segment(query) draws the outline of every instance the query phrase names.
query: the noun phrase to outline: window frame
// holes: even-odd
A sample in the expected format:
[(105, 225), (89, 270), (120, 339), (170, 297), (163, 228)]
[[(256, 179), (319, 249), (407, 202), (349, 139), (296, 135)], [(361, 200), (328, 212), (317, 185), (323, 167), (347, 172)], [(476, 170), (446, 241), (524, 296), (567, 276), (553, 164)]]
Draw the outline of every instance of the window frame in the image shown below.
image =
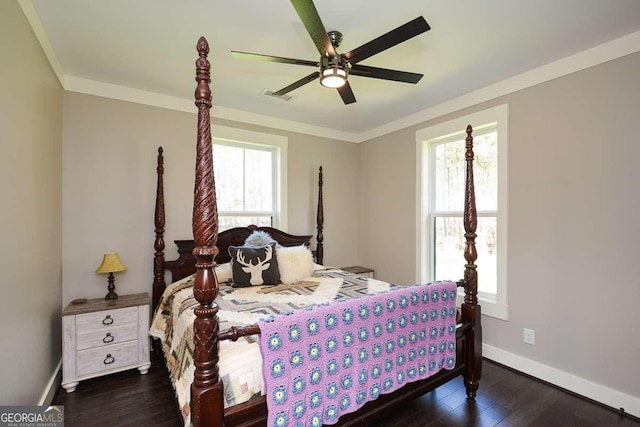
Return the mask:
[[(477, 126), (478, 130), (485, 129), (494, 122), (497, 131), (498, 165), (497, 177), (498, 183), (498, 204), (495, 214), (497, 221), (497, 291), (495, 295), (482, 292), (477, 293), (483, 314), (507, 321), (509, 316), (508, 303), (507, 264), (508, 246), (508, 154), (508, 104), (504, 104), (421, 129), (416, 132), (416, 167), (417, 173), (416, 198), (417, 202), (416, 225), (416, 278), (419, 283), (432, 281), (434, 276), (434, 259), (433, 246), (435, 239), (433, 222), (435, 217), (432, 208), (434, 187), (430, 179), (434, 164), (431, 145), (435, 142), (441, 142), (457, 134), (466, 135), (465, 129), (468, 124)], [(460, 279), (463, 275), (464, 259), (460, 259)], [(478, 211), (479, 217), (489, 213), (494, 216), (493, 211)], [(459, 291), (458, 301), (462, 302), (464, 291)], [(479, 283), (483, 280), (479, 275)]]
[[(212, 144), (215, 144), (268, 151), (273, 153), (273, 164), (272, 187), (274, 191), (272, 227), (287, 231), (287, 156), (288, 138), (284, 136), (246, 130), (217, 125), (212, 125)], [(260, 216), (265, 212), (253, 212), (243, 211), (239, 212), (229, 211), (219, 211), (217, 215), (242, 216)], [(214, 157), (214, 169), (216, 161)]]

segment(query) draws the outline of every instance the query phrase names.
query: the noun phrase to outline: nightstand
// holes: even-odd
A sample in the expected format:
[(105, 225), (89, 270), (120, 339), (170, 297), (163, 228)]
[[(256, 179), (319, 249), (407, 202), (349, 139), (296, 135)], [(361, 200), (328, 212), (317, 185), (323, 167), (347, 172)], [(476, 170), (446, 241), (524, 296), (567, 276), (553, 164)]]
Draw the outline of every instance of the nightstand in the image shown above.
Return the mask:
[(340, 269), (360, 276), (361, 276), (369, 278), (374, 278), (374, 269), (373, 269), (366, 267), (355, 266), (351, 266), (349, 267), (343, 267)]
[(150, 366), (149, 339), (148, 335), (149, 323), (149, 295), (145, 293), (130, 295), (124, 295), (115, 300), (91, 299), (79, 305), (69, 304), (62, 313), (63, 339), (63, 378), (62, 385), (68, 393), (74, 392), (79, 381), (129, 369), (137, 368), (141, 374), (146, 374)]

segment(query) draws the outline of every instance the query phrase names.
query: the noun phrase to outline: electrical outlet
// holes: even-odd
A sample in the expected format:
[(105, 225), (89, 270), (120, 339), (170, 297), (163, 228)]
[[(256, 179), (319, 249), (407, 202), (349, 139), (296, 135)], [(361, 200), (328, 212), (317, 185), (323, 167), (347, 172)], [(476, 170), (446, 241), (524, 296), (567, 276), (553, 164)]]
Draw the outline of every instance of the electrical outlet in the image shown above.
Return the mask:
[(531, 329), (523, 328), (523, 342), (531, 345), (535, 345), (535, 331)]

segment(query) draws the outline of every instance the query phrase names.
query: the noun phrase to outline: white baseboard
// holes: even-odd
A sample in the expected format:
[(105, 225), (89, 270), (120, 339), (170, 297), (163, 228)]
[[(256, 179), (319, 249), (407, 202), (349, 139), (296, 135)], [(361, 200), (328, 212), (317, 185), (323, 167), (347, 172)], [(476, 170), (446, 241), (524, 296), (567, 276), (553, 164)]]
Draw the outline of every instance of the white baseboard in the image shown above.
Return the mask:
[(484, 357), (557, 386), (616, 409), (624, 408), (624, 411), (636, 417), (640, 417), (640, 398), (632, 396), (557, 369), (489, 345), (483, 344), (482, 350)]
[(52, 376), (46, 386), (37, 404), (39, 406), (50, 406), (58, 387), (61, 383), (61, 379), (62, 373), (61, 369), (62, 363), (62, 359), (60, 359), (54, 371)]

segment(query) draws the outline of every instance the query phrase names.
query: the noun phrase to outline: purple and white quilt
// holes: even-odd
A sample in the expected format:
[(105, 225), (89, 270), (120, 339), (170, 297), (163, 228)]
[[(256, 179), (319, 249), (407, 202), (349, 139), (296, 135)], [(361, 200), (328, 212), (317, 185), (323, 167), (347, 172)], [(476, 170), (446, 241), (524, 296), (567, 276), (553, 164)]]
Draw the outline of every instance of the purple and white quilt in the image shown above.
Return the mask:
[(443, 369), (454, 369), (456, 361), (456, 284), (452, 282), (435, 282), (430, 284), (404, 287), (383, 293), (316, 306), (308, 309), (279, 314), (259, 322), (261, 333), (259, 343), (262, 355), (266, 398), (269, 414), (268, 426), (277, 427), (303, 427), (335, 424), (341, 415), (355, 411), (368, 401), (376, 399), (380, 394), (390, 393), (410, 382), (426, 378)]

